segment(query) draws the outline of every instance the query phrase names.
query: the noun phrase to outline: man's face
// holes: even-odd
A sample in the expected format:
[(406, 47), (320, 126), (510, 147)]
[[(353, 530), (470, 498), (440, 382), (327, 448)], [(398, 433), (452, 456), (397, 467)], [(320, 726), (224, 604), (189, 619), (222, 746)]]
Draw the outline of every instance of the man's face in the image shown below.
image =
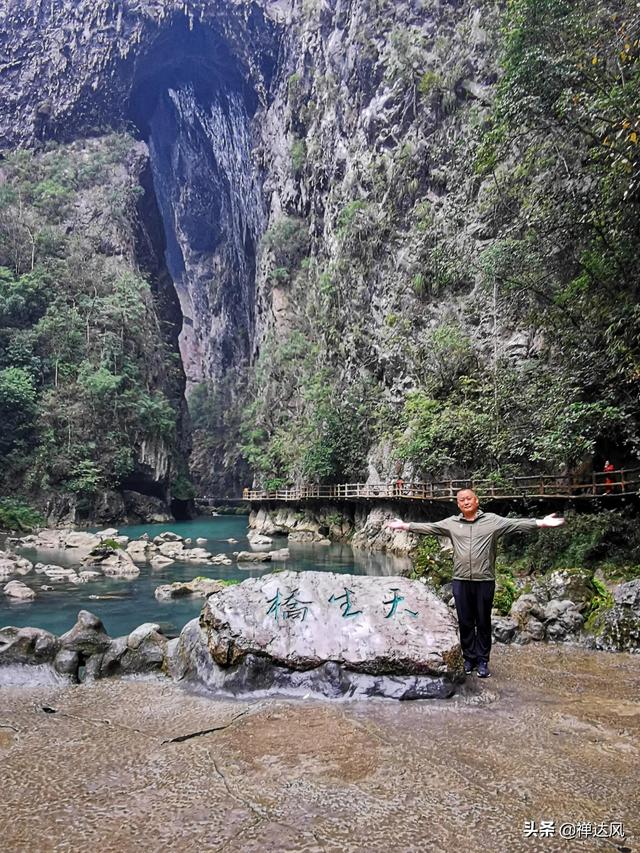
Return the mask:
[(465, 517), (472, 517), (476, 514), (479, 504), (476, 494), (471, 490), (462, 490), (457, 495), (457, 504), (460, 510)]

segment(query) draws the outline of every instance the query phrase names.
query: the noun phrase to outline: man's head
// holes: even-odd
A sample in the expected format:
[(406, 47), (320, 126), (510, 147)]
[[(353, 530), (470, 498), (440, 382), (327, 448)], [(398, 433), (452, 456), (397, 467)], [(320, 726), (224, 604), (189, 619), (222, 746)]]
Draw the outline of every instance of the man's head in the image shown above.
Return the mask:
[(459, 491), (458, 490), (456, 497), (458, 506), (465, 519), (471, 520), (475, 518), (479, 505), (478, 499), (475, 493), (470, 489), (464, 489)]

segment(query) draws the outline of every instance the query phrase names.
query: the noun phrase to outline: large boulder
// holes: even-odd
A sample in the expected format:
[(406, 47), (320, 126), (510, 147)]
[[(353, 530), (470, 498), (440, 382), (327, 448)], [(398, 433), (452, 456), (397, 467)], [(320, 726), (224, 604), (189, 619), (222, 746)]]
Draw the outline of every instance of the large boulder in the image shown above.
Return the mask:
[(235, 554), (237, 562), (259, 563), (260, 562), (271, 562), (271, 554), (268, 552), (250, 552), (242, 551)]
[(183, 542), (184, 538), (180, 535), (172, 531), (166, 531), (156, 536), (153, 541), (156, 545), (160, 545), (165, 542)]
[(149, 561), (153, 555), (157, 553), (157, 546), (148, 540), (141, 539), (130, 541), (126, 546), (126, 551), (134, 561), (143, 562)]
[(594, 595), (593, 572), (587, 569), (579, 568), (567, 568), (553, 571), (546, 575), (539, 578), (534, 582), (531, 594), (541, 602), (545, 602), (555, 599), (561, 600), (568, 599), (574, 602), (579, 609), (584, 609), (590, 602)]
[(100, 535), (79, 531), (72, 531), (65, 536), (64, 541), (64, 548), (77, 548), (83, 550), (91, 550), (100, 544), (101, 540)]
[(613, 593), (614, 602), (612, 606), (599, 612), (590, 621), (589, 629), (593, 637), (593, 644), (595, 648), (609, 651), (640, 651), (640, 578), (617, 586)]
[(0, 579), (7, 578), (16, 573), (15, 568), (15, 562), (3, 556), (4, 557), (0, 557)]
[(98, 547), (93, 549), (90, 553), (83, 561), (83, 565), (94, 566), (98, 568), (107, 576), (120, 577), (136, 577), (140, 571), (130, 554), (125, 550), (121, 548), (115, 548), (101, 543)]
[(252, 562), (256, 563), (261, 562), (269, 562), (289, 559), (289, 548), (285, 548), (267, 552), (251, 552), (241, 551), (236, 554), (236, 558), (237, 562)]
[(192, 548), (185, 548), (184, 550), (176, 552), (176, 558), (184, 561), (200, 563), (210, 562), (212, 560), (213, 556), (208, 550), (202, 547), (196, 547)]
[(82, 609), (78, 614), (76, 624), (67, 632), (59, 638), (60, 646), (64, 649), (79, 653), (85, 656), (89, 656), (106, 651), (110, 647), (111, 640), (106, 632), (102, 621), (95, 615)]
[(56, 529), (43, 529), (38, 532), (35, 542), (28, 543), (38, 549), (55, 549), (62, 548), (67, 532)]
[(131, 557), (126, 551), (119, 549), (100, 562), (99, 566), (105, 575), (115, 577), (135, 577), (140, 574), (140, 570)]
[(8, 552), (4, 552), (0, 551), (0, 578), (4, 578), (13, 575), (24, 575), (30, 573), (33, 568), (33, 564), (27, 559)]
[(155, 591), (155, 597), (159, 600), (169, 600), (189, 596), (196, 596), (204, 598), (223, 589), (225, 584), (218, 580), (203, 577), (199, 577), (187, 582), (176, 582), (159, 586)]
[(183, 541), (165, 541), (158, 545), (159, 554), (175, 559), (181, 558), (185, 549)]
[(150, 560), (150, 564), (152, 569), (161, 569), (175, 562), (173, 558), (161, 555), (156, 555)]
[(57, 639), (54, 635), (44, 630), (30, 627), (23, 628), (7, 627), (0, 629), (0, 665), (10, 664), (35, 665), (53, 662), (59, 647)]
[(20, 581), (14, 580), (6, 584), (3, 590), (6, 596), (15, 599), (24, 601), (34, 599), (36, 595), (35, 591)]
[(144, 623), (125, 637), (120, 637), (113, 640), (109, 649), (102, 655), (96, 658), (88, 676), (92, 678), (102, 678), (120, 675), (128, 675), (162, 670), (165, 664), (167, 645), (167, 638), (161, 633), (159, 625), (154, 623)]
[(266, 689), (318, 691), (324, 695), (378, 695), (413, 698), (451, 695), (460, 676), (462, 662), (455, 623), (447, 606), (423, 585), (401, 577), (379, 578), (319, 572), (284, 572), (251, 579), (208, 596), (199, 621), (185, 627), (172, 661), (172, 667), (214, 689), (234, 692)]
[(273, 539), (270, 537), (257, 532), (257, 531), (250, 530), (247, 535), (247, 539), (251, 545), (260, 546), (268, 546), (273, 543)]
[(629, 582), (623, 583), (614, 590), (613, 595), (614, 601), (619, 605), (629, 607), (636, 615), (640, 616), (640, 579), (636, 579)]

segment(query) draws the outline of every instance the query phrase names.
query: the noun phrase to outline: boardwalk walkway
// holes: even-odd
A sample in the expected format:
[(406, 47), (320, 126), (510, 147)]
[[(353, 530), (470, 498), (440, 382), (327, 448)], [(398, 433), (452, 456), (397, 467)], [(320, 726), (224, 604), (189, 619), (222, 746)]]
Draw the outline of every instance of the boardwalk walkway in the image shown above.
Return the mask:
[(446, 480), (422, 483), (398, 480), (388, 483), (353, 483), (330, 485), (311, 485), (273, 490), (245, 489), (242, 495), (242, 501), (274, 501), (295, 502), (311, 500), (376, 500), (387, 499), (413, 501), (450, 501), (461, 488), (473, 488), (481, 497), (499, 500), (517, 499), (526, 497), (555, 499), (560, 498), (592, 499), (596, 497), (619, 495), (635, 495), (640, 493), (640, 468), (620, 469), (606, 473), (595, 473), (579, 482), (571, 482), (567, 477), (547, 475), (506, 478), (498, 481), (486, 479)]

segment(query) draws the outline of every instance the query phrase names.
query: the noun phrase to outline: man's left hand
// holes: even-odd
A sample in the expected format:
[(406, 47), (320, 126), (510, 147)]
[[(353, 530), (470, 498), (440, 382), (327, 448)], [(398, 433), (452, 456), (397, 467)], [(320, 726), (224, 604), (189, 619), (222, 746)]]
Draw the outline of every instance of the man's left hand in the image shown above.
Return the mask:
[(542, 519), (538, 520), (538, 526), (544, 528), (557, 527), (563, 525), (565, 521), (564, 517), (559, 517), (554, 513), (553, 513), (546, 516)]

